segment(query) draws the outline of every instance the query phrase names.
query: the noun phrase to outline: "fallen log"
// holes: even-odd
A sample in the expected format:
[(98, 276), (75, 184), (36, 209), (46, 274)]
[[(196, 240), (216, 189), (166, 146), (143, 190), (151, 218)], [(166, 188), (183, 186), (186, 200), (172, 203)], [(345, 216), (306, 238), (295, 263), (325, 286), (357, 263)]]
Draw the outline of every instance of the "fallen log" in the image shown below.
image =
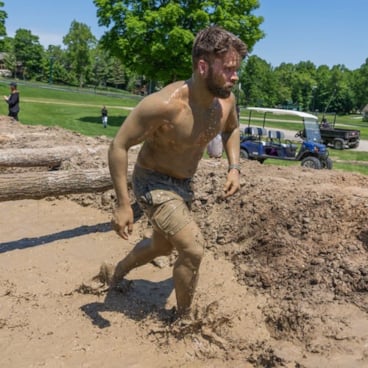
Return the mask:
[(0, 167), (32, 167), (39, 166), (56, 167), (61, 165), (62, 161), (67, 160), (74, 156), (84, 154), (95, 154), (103, 150), (107, 150), (107, 146), (98, 146), (93, 148), (74, 146), (65, 146), (61, 147), (40, 148), (38, 149), (31, 148), (15, 149), (14, 148), (8, 149), (0, 149)]
[(102, 192), (113, 188), (111, 177), (108, 169), (88, 169), (90, 170), (70, 171), (56, 171), (28, 173), (6, 174), (0, 175), (0, 201), (27, 199), (39, 199), (52, 196), (81, 193), (85, 193)]

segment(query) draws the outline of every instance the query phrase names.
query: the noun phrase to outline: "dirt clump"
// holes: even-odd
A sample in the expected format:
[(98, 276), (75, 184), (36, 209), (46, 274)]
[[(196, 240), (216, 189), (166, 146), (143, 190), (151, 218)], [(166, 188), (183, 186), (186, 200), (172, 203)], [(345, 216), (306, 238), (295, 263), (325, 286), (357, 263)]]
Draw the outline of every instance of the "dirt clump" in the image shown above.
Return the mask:
[[(193, 213), (206, 239), (206, 255), (200, 270), (201, 274), (191, 319), (173, 322), (174, 295), (171, 274), (174, 255), (133, 271), (129, 276), (129, 287), (125, 292), (109, 291), (98, 294), (80, 286), (97, 272), (102, 261), (116, 262), (142, 237), (148, 225), (146, 218), (138, 211), (132, 238), (124, 242), (109, 227), (110, 216), (115, 200), (114, 192), (70, 195), (37, 200), (0, 202), (0, 256), (1, 280), (0, 338), (6, 345), (0, 359), (0, 365), (8, 367), (64, 366), (113, 367), (272, 367), (366, 367), (368, 362), (368, 181), (366, 176), (333, 170), (311, 170), (299, 166), (285, 167), (273, 166), (252, 161), (242, 161), (241, 190), (226, 201), (221, 196), (226, 175), (226, 159), (202, 160), (193, 181), (196, 195), (193, 205)], [(110, 139), (106, 137), (87, 137), (58, 128), (26, 126), (3, 117), (0, 122), (0, 148), (45, 148), (57, 145), (79, 145), (83, 147), (105, 146), (94, 154), (83, 153), (64, 163), (60, 170), (72, 170), (107, 167), (106, 153)], [(131, 150), (130, 162), (134, 163), (138, 148)], [(14, 169), (2, 168), (0, 172), (18, 172)]]

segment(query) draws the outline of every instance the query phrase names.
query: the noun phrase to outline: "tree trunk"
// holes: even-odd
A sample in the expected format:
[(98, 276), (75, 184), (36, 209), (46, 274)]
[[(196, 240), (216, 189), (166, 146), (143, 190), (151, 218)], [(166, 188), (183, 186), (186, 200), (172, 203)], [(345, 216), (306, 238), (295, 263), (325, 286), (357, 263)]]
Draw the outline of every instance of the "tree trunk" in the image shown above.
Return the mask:
[(80, 171), (60, 171), (42, 172), (28, 173), (6, 174), (0, 175), (0, 201), (27, 199), (38, 199), (46, 197), (76, 193), (81, 193), (102, 192), (113, 188), (111, 178), (108, 169), (92, 169)]
[(81, 148), (78, 146), (66, 146), (64, 147), (57, 147), (34, 149), (30, 148), (16, 149), (0, 149), (0, 167), (29, 167), (42, 166), (55, 167), (60, 165), (62, 161), (66, 160), (74, 156), (84, 153), (94, 154), (103, 149), (107, 150), (107, 146), (98, 146), (94, 148)]

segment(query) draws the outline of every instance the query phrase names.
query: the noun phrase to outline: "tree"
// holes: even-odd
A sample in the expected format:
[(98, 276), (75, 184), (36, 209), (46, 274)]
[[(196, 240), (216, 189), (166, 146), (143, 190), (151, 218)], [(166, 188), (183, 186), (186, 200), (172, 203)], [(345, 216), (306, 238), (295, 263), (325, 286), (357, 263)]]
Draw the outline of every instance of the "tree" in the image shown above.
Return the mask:
[(43, 64), (44, 76), (44, 80), (50, 83), (65, 83), (68, 79), (68, 73), (65, 66), (66, 64), (66, 51), (59, 46), (49, 45), (47, 50), (44, 56)]
[(100, 86), (106, 87), (107, 86), (113, 86), (116, 88), (126, 89), (128, 76), (127, 78), (126, 68), (123, 65), (120, 59), (114, 56), (111, 56), (109, 52), (103, 49), (99, 43), (95, 49), (91, 50), (91, 57), (92, 61), (91, 68), (91, 72), (89, 76), (88, 82), (96, 88)]
[[(3, 10), (0, 10), (0, 36), (1, 38), (7, 35), (6, 31), (5, 22), (7, 17), (7, 13)], [(2, 52), (3, 48), (3, 40), (0, 40), (0, 49)], [(0, 8), (3, 8), (4, 6), (4, 2), (2, 1), (0, 1)]]
[(326, 65), (322, 65), (317, 68), (316, 73), (316, 88), (314, 92), (314, 106), (316, 111), (324, 112), (325, 109), (331, 96), (331, 91), (329, 86), (329, 82), (331, 73), (330, 68)]
[(8, 52), (10, 53), (6, 53), (4, 57), (4, 62), (5, 68), (11, 72), (13, 78), (14, 76), (15, 78), (17, 68), (17, 64), (15, 54), (12, 52)]
[(251, 56), (243, 65), (240, 72), (240, 81), (245, 98), (245, 102), (247, 105), (266, 106), (274, 106), (276, 101), (276, 92), (277, 88), (275, 82), (275, 75), (270, 64), (269, 64), (257, 56)]
[[(91, 66), (91, 50), (96, 44), (96, 39), (87, 25), (73, 20), (70, 27), (68, 34), (63, 38), (63, 42), (67, 49), (66, 51), (68, 59), (68, 67), (71, 74), (70, 82), (78, 83), (80, 87), (83, 87), (87, 79)], [(73, 81), (73, 77), (76, 79)]]
[(350, 71), (343, 65), (336, 65), (332, 67), (330, 73), (329, 86), (330, 94), (330, 98), (326, 107), (326, 110), (331, 112), (344, 113), (344, 114), (349, 113), (353, 108), (353, 97), (348, 86)]
[(111, 54), (120, 58), (127, 67), (139, 74), (144, 75), (149, 79), (159, 80), (167, 82), (188, 77), (191, 73), (191, 47), (196, 33), (201, 29), (211, 24), (216, 24), (222, 26), (237, 35), (245, 42), (251, 50), (255, 43), (265, 35), (259, 28), (264, 18), (250, 14), (253, 10), (259, 7), (259, 0), (210, 0), (206, 1), (196, 0), (124, 0), (120, 1), (112, 0), (94, 0), (100, 25), (111, 28), (103, 36), (101, 40), (105, 48), (110, 50)]
[(294, 85), (295, 77), (295, 66), (290, 63), (282, 63), (278, 66), (274, 70), (276, 81), (277, 89), (276, 93), (277, 97), (276, 102), (277, 100), (277, 105), (288, 108), (293, 108), (297, 106), (297, 104), (292, 98), (292, 86)]
[(368, 102), (368, 57), (364, 64), (358, 69), (352, 72), (351, 81), (351, 87), (354, 92), (355, 107), (359, 110), (364, 108)]
[(293, 79), (292, 90), (292, 98), (295, 103), (299, 106), (301, 110), (308, 111), (312, 109), (313, 101), (313, 97), (314, 89), (316, 85), (315, 77), (316, 71), (316, 67), (312, 62), (308, 61), (302, 61), (295, 65), (295, 75)]
[(20, 71), (22, 78), (26, 77), (30, 79), (42, 73), (42, 59), (44, 51), (42, 46), (39, 41), (39, 37), (32, 34), (30, 30), (22, 29), (18, 29), (15, 34), (14, 41), (14, 52), (16, 59), (17, 63), (21, 66)]

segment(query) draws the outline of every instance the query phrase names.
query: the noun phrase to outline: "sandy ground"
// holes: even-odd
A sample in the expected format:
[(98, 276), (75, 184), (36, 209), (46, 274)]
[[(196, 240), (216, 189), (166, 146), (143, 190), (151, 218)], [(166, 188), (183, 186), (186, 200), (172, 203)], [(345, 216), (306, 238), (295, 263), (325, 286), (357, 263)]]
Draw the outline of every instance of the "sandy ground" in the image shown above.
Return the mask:
[[(102, 261), (115, 262), (125, 255), (142, 235), (148, 224), (144, 217), (139, 218), (129, 241), (122, 240), (110, 229), (109, 222), (114, 200), (114, 192), (0, 202), (0, 367), (122, 367), (126, 368), (225, 367), (363, 368), (368, 366), (368, 180), (366, 176), (327, 170), (318, 171), (296, 167), (286, 168), (262, 165), (252, 161), (242, 162), (242, 189), (232, 198), (224, 202), (220, 196), (227, 166), (224, 160), (202, 161), (195, 179), (196, 199), (193, 212), (207, 240), (207, 245), (194, 304), (192, 321), (180, 326), (170, 323), (171, 308), (175, 305), (171, 275), (174, 257), (164, 258), (133, 271), (127, 278), (133, 282), (127, 293), (109, 292), (94, 294), (83, 288), (97, 272)], [(84, 146), (109, 145), (106, 137), (88, 138), (56, 128), (28, 127), (3, 119), (0, 123), (1, 148), (17, 147), (22, 148), (80, 145)], [(94, 156), (76, 156), (60, 168), (66, 170), (106, 166), (106, 152), (99, 151)], [(0, 174), (44, 168), (3, 169)]]

